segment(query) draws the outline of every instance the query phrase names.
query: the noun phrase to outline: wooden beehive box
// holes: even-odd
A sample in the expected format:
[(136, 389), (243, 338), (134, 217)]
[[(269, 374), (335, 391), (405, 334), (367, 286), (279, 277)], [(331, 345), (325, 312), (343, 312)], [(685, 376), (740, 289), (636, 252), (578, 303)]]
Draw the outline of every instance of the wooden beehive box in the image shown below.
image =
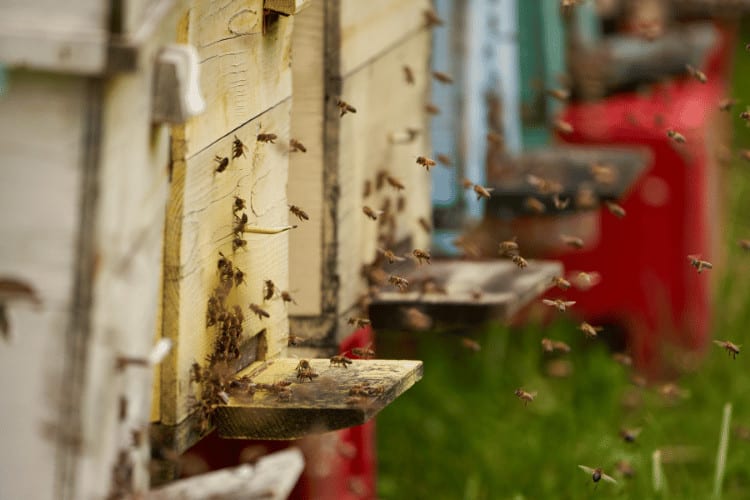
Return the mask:
[[(290, 306), (292, 332), (310, 339), (309, 344), (331, 348), (350, 331), (344, 322), (368, 287), (360, 269), (375, 258), (378, 245), (405, 248), (428, 247), (430, 237), (418, 220), (431, 221), (430, 175), (416, 163), (417, 156), (427, 155), (430, 149), (427, 115), (423, 107), (428, 100), (431, 76), (429, 65), (431, 33), (426, 26), (424, 12), (432, 6), (428, 0), (365, 2), (350, 0), (329, 0), (314, 3), (297, 16), (294, 36), (292, 134), (307, 146), (307, 154), (293, 154), (290, 165), (289, 201), (307, 210), (311, 220), (290, 235), (290, 288), (295, 291), (296, 304)], [(378, 210), (388, 203), (396, 228), (365, 218), (363, 206)], [(385, 182), (385, 175), (392, 175), (405, 185), (405, 191), (397, 191)], [(357, 111), (341, 116), (338, 100), (351, 104)], [(409, 68), (414, 77), (413, 84), (406, 83), (404, 66)], [(392, 235), (391, 241), (378, 243), (378, 234)]]

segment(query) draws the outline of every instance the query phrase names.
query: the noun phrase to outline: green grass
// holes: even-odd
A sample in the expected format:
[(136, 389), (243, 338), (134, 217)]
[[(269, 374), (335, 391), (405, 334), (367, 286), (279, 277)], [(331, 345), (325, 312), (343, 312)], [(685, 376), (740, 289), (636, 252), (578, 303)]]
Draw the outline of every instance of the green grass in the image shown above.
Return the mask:
[[(690, 395), (675, 405), (666, 404), (653, 388), (639, 388), (630, 383), (628, 371), (612, 361), (604, 343), (585, 341), (572, 324), (562, 321), (548, 326), (530, 325), (515, 331), (492, 325), (476, 335), (483, 349), (473, 354), (462, 348), (457, 338), (433, 332), (398, 340), (390, 333), (378, 338), (379, 346), (400, 345), (400, 356), (425, 360), (425, 378), (380, 414), (378, 420), (379, 498), (388, 499), (523, 499), (648, 498), (711, 499), (724, 404), (732, 403), (732, 429), (739, 425), (750, 427), (750, 370), (745, 352), (733, 360), (713, 345), (697, 369), (680, 377), (679, 383)], [(712, 270), (716, 279), (714, 337), (750, 346), (750, 254), (741, 252), (735, 241), (750, 234), (750, 165), (737, 161), (725, 170), (727, 192), (724, 228), (720, 234), (727, 255), (722, 267)], [(721, 499), (750, 499), (750, 442), (730, 431)], [(539, 345), (541, 337), (561, 338), (572, 344), (573, 352), (568, 356), (574, 370), (570, 378), (556, 379), (544, 375), (544, 358)], [(621, 458), (630, 461), (636, 473), (632, 479), (619, 478), (619, 485), (599, 484), (598, 489), (576, 464), (601, 466), (610, 472)], [(750, 55), (738, 47), (734, 93), (746, 106), (750, 101)], [(656, 449), (663, 449), (662, 492), (653, 491), (652, 456)], [(734, 111), (735, 148), (750, 147), (750, 131), (737, 117), (739, 111)], [(519, 385), (540, 395), (526, 408), (512, 393)], [(635, 444), (626, 443), (617, 435), (621, 426), (643, 428)], [(669, 448), (678, 446), (690, 447), (692, 454), (682, 462), (670, 461)], [(639, 402), (631, 408), (622, 404), (627, 399)]]

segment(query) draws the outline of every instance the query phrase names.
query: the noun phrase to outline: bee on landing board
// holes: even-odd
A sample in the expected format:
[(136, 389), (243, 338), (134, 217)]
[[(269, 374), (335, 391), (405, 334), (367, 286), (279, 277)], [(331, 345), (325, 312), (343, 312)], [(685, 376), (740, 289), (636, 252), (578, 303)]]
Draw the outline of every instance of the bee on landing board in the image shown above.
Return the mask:
[(728, 340), (721, 341), (719, 340), (713, 340), (714, 344), (726, 350), (728, 354), (732, 356), (733, 359), (736, 359), (736, 356), (740, 353), (741, 345), (737, 345)]
[(335, 355), (330, 358), (330, 366), (338, 366), (346, 368), (348, 367), (346, 366), (353, 363), (353, 361), (344, 355)]

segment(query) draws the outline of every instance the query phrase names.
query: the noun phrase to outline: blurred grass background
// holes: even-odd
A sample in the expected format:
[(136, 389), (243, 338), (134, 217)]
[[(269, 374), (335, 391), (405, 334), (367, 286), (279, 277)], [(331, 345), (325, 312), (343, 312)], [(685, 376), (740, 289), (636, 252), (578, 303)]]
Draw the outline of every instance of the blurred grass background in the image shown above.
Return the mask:
[[(378, 417), (378, 497), (384, 499), (523, 499), (644, 498), (711, 499), (723, 406), (728, 401), (734, 405), (722, 499), (750, 499), (750, 372), (744, 351), (734, 360), (713, 344), (698, 369), (681, 377), (678, 382), (688, 396), (675, 404), (667, 404), (654, 387), (642, 388), (631, 383), (629, 370), (615, 363), (603, 342), (586, 341), (572, 322), (561, 320), (549, 326), (530, 325), (514, 330), (495, 325), (471, 334), (483, 347), (477, 354), (461, 346), (458, 336), (434, 333), (414, 335), (378, 334), (378, 349), (385, 358), (392, 348), (400, 357), (424, 360), (425, 378)], [(727, 258), (722, 267), (713, 269), (715, 284), (714, 337), (750, 346), (750, 254), (737, 247), (738, 238), (750, 238), (750, 167), (745, 160), (736, 159), (724, 169), (727, 211), (721, 236)], [(544, 374), (545, 356), (539, 345), (542, 337), (565, 340), (574, 350), (566, 357), (574, 366), (570, 378), (550, 378)], [(743, 47), (750, 38), (750, 26), (745, 20), (737, 46), (732, 92), (742, 108), (750, 104), (750, 56)], [(750, 129), (738, 117), (741, 108), (732, 110), (734, 151), (750, 147)], [(602, 483), (595, 489), (591, 478), (577, 468), (577, 464), (601, 467), (619, 480), (619, 485)], [(652, 452), (663, 449), (665, 488), (657, 494), (652, 483)], [(512, 393), (518, 386), (539, 393), (539, 398), (526, 407)], [(643, 428), (635, 443), (626, 443), (618, 434), (622, 427)], [(626, 459), (636, 473), (629, 479), (616, 472), (616, 462)]]

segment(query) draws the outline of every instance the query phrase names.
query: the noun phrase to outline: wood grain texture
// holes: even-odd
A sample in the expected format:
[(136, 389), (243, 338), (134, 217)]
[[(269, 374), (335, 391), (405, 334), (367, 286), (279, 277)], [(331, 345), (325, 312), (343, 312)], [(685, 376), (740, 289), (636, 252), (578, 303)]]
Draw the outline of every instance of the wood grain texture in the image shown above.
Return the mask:
[[(559, 262), (530, 261), (528, 268), (520, 269), (508, 260), (488, 261), (435, 261), (429, 265), (424, 265), (404, 274), (411, 284), (406, 293), (400, 293), (391, 286), (385, 287), (375, 295), (369, 309), (370, 317), (374, 328), (406, 330), (414, 330), (415, 326), (406, 313), (407, 309), (413, 307), (433, 319), (433, 328), (467, 327), (476, 326), (488, 321), (508, 321), (517, 312), (552, 286), (551, 277), (562, 275), (562, 266)], [(437, 285), (445, 288), (446, 294), (421, 292), (419, 286), (429, 278)], [(477, 298), (473, 297), (474, 290), (481, 290), (482, 294)]]
[(315, 1), (318, 3), (323, 4), (324, 0), (264, 0), (264, 8), (272, 11), (281, 13), (285, 15), (292, 15), (300, 13), (304, 9), (310, 6)]
[[(295, 439), (314, 432), (318, 433), (363, 424), (422, 377), (422, 362), (401, 360), (355, 360), (346, 368), (330, 366), (329, 359), (309, 359), (312, 368), (320, 375), (311, 382), (298, 382), (295, 368), (300, 360), (292, 358), (279, 358), (268, 362), (259, 367), (252, 366), (238, 375), (250, 375), (254, 382), (271, 384), (284, 380), (291, 382), (292, 397), (287, 401), (281, 401), (273, 394), (258, 392), (252, 397), (232, 397), (228, 405), (216, 407), (215, 421), (220, 437), (248, 439)], [(374, 387), (383, 387), (383, 393), (379, 396), (351, 399), (350, 389), (357, 384), (369, 384)]]
[[(287, 225), (289, 218), (286, 191), (291, 100), (286, 100), (259, 117), (249, 122), (234, 133), (223, 137), (194, 157), (173, 162), (172, 191), (168, 208), (165, 250), (164, 304), (162, 333), (175, 341), (175, 352), (167, 359), (162, 370), (161, 423), (174, 426), (188, 415), (188, 398), (193, 392), (189, 379), (191, 364), (196, 361), (202, 364), (213, 348), (215, 328), (206, 328), (207, 299), (218, 283), (217, 262), (221, 251), (246, 274), (247, 283), (234, 287), (227, 300), (229, 307), (237, 303), (245, 314), (244, 337), (251, 337), (265, 330), (267, 349), (263, 356), (274, 357), (282, 353), (287, 344), (288, 322), (286, 309), (278, 295), (268, 301), (263, 301), (263, 280), (272, 279), (280, 290), (288, 290), (288, 233), (272, 235), (245, 234), (246, 248), (232, 249), (234, 196), (246, 199), (249, 226), (277, 227)], [(249, 148), (245, 155), (233, 160), (224, 172), (216, 172), (215, 156), (230, 157), (235, 134)], [(260, 304), (270, 314), (270, 318), (260, 320), (247, 308), (250, 303)], [(278, 134), (276, 144), (258, 142), (255, 137), (261, 132)]]
[(196, 0), (181, 23), (178, 42), (193, 44), (200, 55), (201, 87), (206, 104), (206, 112), (190, 121), (183, 127), (174, 127), (173, 132), (177, 139), (185, 141), (185, 156), (190, 157), (203, 150), (218, 138), (234, 130), (291, 95), (291, 50), (293, 17), (278, 17), (267, 22), (263, 33), (263, 0), (231, 0), (227, 2), (216, 2), (209, 0)]

